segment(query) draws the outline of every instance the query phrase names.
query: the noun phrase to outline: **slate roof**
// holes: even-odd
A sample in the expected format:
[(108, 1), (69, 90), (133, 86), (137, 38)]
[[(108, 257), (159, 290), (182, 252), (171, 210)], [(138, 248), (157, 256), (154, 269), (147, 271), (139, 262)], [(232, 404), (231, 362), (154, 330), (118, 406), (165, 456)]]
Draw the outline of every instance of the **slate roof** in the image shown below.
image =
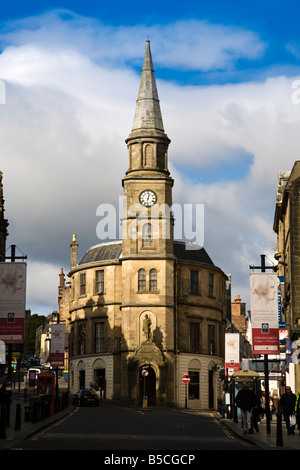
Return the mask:
[(178, 242), (174, 241), (174, 254), (177, 259), (181, 261), (185, 261), (196, 262), (209, 265), (214, 266), (214, 264), (210, 257), (204, 248), (199, 248), (196, 246), (191, 244), (187, 244), (183, 242)]
[(122, 251), (122, 242), (108, 242), (110, 243), (105, 243), (94, 246), (89, 249), (79, 264), (81, 265), (83, 264), (102, 261), (116, 260), (120, 258)]
[[(122, 242), (118, 241), (119, 242), (112, 242), (96, 245), (90, 248), (80, 262), (79, 265), (90, 263), (102, 261), (111, 261), (120, 259), (122, 254)], [(204, 248), (197, 249), (194, 245), (187, 245), (183, 242), (178, 242), (174, 241), (174, 254), (176, 258), (180, 261), (195, 262), (204, 264), (214, 266), (214, 264), (208, 254)]]

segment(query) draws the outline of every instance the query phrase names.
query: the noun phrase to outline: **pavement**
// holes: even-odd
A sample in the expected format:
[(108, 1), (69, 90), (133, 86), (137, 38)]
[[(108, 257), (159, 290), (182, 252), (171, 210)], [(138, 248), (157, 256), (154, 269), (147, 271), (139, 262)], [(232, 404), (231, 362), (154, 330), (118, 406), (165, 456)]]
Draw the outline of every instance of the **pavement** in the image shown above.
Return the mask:
[[(51, 425), (67, 416), (74, 408), (69, 398), (69, 404), (62, 410), (40, 420), (34, 423), (30, 421), (25, 421), (25, 412), (24, 408), (29, 404), (30, 395), (34, 395), (34, 389), (28, 389), (27, 398), (24, 394), (23, 386), (19, 389), (13, 389), (12, 391), (10, 407), (10, 414), (9, 425), (5, 427), (5, 437), (0, 439), (0, 450), (18, 449), (18, 445), (25, 439), (46, 427)], [(59, 393), (62, 393), (67, 390), (67, 386), (61, 378), (59, 388)], [(20, 405), (21, 413), (21, 419), (17, 419), (17, 405)], [(16, 423), (18, 429), (16, 429)]]
[[(29, 395), (35, 391), (29, 389), (27, 399), (25, 399), (24, 392), (21, 388), (20, 390), (12, 390), (12, 400), (10, 406), (10, 416), (9, 425), (5, 429), (5, 437), (0, 439), (0, 450), (18, 449), (21, 442), (30, 436), (64, 418), (74, 410), (73, 406), (70, 399), (67, 407), (51, 416), (42, 419), (35, 423), (24, 420), (24, 408), (29, 402)], [(269, 450), (300, 450), (300, 434), (298, 430), (295, 430), (295, 435), (287, 435), (285, 421), (281, 422), (281, 432), (279, 427), (279, 431), (276, 416), (272, 416), (270, 423), (270, 432), (267, 432), (267, 422), (265, 418), (261, 420), (258, 427), (259, 432), (254, 431), (253, 434), (244, 435), (241, 421), (235, 422), (226, 418), (221, 418), (218, 412), (216, 416), (235, 435), (239, 438), (247, 441), (257, 446), (258, 449)], [(20, 404), (21, 414), (21, 420), (16, 420), (17, 412), (17, 405)], [(20, 429), (15, 429), (15, 424), (21, 421)], [(62, 388), (60, 385), (60, 392), (64, 391), (64, 383)]]
[(300, 433), (298, 429), (295, 430), (295, 435), (287, 435), (285, 420), (278, 424), (277, 421), (277, 417), (273, 415), (270, 420), (270, 425), (268, 430), (266, 418), (263, 418), (258, 425), (259, 432), (253, 431), (254, 433), (245, 435), (243, 431), (241, 420), (236, 423), (231, 420), (225, 418), (221, 418), (222, 423), (226, 425), (237, 437), (248, 441), (255, 445), (259, 448), (265, 450), (300, 450)]

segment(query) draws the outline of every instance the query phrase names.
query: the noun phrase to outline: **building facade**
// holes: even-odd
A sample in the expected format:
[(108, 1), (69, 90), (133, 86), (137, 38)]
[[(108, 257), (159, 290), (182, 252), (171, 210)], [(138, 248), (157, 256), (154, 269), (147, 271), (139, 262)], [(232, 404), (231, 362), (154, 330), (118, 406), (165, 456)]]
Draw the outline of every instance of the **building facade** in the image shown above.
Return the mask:
[(300, 346), (300, 161), (295, 161), (294, 165), (291, 171), (283, 171), (279, 173), (277, 191), (277, 198), (275, 211), (273, 228), (277, 236), (277, 244), (275, 257), (278, 262), (278, 275), (281, 279), (281, 304), (283, 321), (285, 322), (289, 340), (294, 346), (293, 353), (290, 360), (287, 364), (285, 370), (288, 374), (289, 383), (295, 392), (300, 390), (300, 359), (297, 351)]
[(0, 170), (0, 262), (1, 262), (5, 261), (6, 249), (6, 241), (8, 234), (7, 227), (8, 229), (8, 221), (4, 216), (5, 211), (4, 206), (3, 185), (3, 174)]
[[(66, 319), (70, 329), (69, 348), (69, 364), (70, 390), (74, 392), (93, 383), (105, 398), (136, 404), (141, 404), (145, 395), (150, 406), (186, 406), (199, 409), (215, 409), (221, 393), (218, 369), (224, 367), (224, 344), (226, 320), (225, 285), (227, 279), (223, 271), (214, 264), (204, 248), (173, 240), (174, 216), (172, 210), (172, 192), (173, 182), (168, 169), (168, 149), (170, 141), (164, 130), (153, 67), (149, 40), (147, 42), (133, 128), (126, 141), (129, 158), (128, 169), (122, 181), (125, 202), (122, 223), (122, 240), (100, 244), (90, 248), (78, 263), (78, 242), (74, 234), (71, 246), (71, 268), (68, 276), (70, 284), (66, 285), (63, 273), (60, 274), (59, 299), (60, 317)], [(190, 380), (187, 390), (182, 378), (184, 374), (189, 374)]]

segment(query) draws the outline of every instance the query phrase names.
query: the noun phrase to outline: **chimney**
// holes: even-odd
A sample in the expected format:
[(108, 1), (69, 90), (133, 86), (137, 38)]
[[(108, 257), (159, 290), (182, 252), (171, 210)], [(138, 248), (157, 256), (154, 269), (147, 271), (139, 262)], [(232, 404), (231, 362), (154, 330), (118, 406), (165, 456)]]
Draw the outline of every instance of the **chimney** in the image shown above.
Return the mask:
[(65, 276), (63, 270), (63, 268), (61, 268), (61, 271), (59, 277), (60, 281), (59, 283), (59, 287), (65, 287)]
[(233, 301), (231, 305), (231, 321), (235, 328), (242, 333), (245, 337), (246, 333), (246, 304), (241, 300), (240, 295), (237, 295), (235, 299)]

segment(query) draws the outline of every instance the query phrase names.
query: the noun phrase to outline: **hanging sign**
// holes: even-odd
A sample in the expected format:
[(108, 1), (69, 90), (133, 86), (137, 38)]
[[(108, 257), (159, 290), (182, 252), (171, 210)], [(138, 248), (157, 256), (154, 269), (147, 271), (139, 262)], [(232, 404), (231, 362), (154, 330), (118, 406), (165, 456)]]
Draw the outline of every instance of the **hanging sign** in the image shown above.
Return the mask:
[(250, 294), (251, 312), (252, 334), (252, 354), (271, 354), (275, 355), (280, 353), (279, 348), (279, 334), (278, 311), (278, 291), (277, 284), (278, 282), (276, 273), (250, 273)]
[(0, 340), (4, 341), (7, 344), (24, 344), (25, 311), (26, 297), (26, 263), (22, 262), (1, 262), (0, 265)]
[(51, 366), (53, 367), (64, 366), (65, 339), (65, 324), (51, 324), (51, 337), (50, 358)]

